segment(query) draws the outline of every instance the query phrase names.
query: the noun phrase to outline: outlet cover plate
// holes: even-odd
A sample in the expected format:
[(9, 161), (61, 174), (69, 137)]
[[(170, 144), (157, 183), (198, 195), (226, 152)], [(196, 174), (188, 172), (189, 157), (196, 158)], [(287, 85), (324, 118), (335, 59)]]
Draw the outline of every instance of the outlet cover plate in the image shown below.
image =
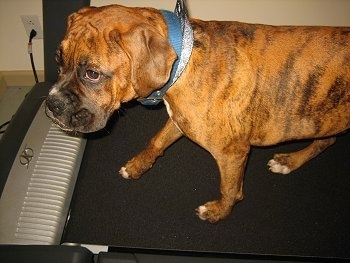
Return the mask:
[(36, 15), (21, 15), (21, 19), (27, 33), (28, 37), (30, 36), (30, 33), (33, 28), (37, 33), (37, 35), (33, 38), (36, 39), (43, 39), (43, 32), (39, 19), (40, 18)]

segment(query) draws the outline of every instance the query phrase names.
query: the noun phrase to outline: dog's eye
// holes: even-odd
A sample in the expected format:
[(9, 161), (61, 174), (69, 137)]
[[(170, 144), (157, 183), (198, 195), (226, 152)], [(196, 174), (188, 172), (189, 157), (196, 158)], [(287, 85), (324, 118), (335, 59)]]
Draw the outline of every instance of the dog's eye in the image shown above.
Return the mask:
[(89, 80), (92, 81), (94, 81), (95, 82), (100, 80), (101, 74), (98, 72), (91, 70), (87, 70), (84, 77)]

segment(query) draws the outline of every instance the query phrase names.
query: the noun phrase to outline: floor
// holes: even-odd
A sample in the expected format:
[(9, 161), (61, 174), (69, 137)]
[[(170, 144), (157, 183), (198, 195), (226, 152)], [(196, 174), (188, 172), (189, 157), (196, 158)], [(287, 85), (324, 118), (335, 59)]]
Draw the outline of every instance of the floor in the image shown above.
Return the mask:
[[(0, 126), (4, 124), (6, 122), (11, 120), (11, 118), (15, 113), (22, 102), (25, 96), (30, 90), (31, 87), (8, 87), (4, 95), (0, 100)], [(5, 126), (0, 129), (0, 139), (2, 135), (1, 131), (6, 130), (6, 126)]]

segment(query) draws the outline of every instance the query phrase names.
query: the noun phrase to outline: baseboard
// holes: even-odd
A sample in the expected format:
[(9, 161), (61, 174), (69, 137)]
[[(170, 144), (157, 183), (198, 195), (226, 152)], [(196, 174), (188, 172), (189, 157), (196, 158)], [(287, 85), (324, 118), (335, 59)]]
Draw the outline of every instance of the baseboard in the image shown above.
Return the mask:
[(1, 72), (0, 73), (0, 99), (1, 99), (7, 88), (7, 85), (5, 80)]
[[(22, 71), (0, 71), (0, 98), (2, 97), (8, 87), (14, 86), (21, 87), (31, 87), (35, 84), (35, 80), (32, 71), (20, 70)], [(44, 81), (44, 71), (42, 70), (38, 70), (37, 73), (39, 81), (40, 82)]]
[[(33, 72), (29, 70), (23, 70), (19, 71), (0, 71), (0, 75), (5, 81), (8, 87), (9, 86), (32, 86), (35, 84), (35, 80), (33, 74)], [(38, 70), (37, 73), (39, 81), (41, 83), (44, 79), (44, 71), (42, 70)]]

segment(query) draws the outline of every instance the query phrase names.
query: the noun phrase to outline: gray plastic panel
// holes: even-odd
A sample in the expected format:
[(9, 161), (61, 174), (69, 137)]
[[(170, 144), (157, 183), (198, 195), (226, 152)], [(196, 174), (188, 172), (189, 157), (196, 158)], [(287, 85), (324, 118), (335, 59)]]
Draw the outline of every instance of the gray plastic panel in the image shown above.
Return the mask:
[(23, 141), (11, 168), (0, 202), (0, 244), (59, 244), (69, 211), (69, 207), (86, 142), (84, 138), (70, 136), (61, 130), (47, 118), (42, 105), (39, 109)]

